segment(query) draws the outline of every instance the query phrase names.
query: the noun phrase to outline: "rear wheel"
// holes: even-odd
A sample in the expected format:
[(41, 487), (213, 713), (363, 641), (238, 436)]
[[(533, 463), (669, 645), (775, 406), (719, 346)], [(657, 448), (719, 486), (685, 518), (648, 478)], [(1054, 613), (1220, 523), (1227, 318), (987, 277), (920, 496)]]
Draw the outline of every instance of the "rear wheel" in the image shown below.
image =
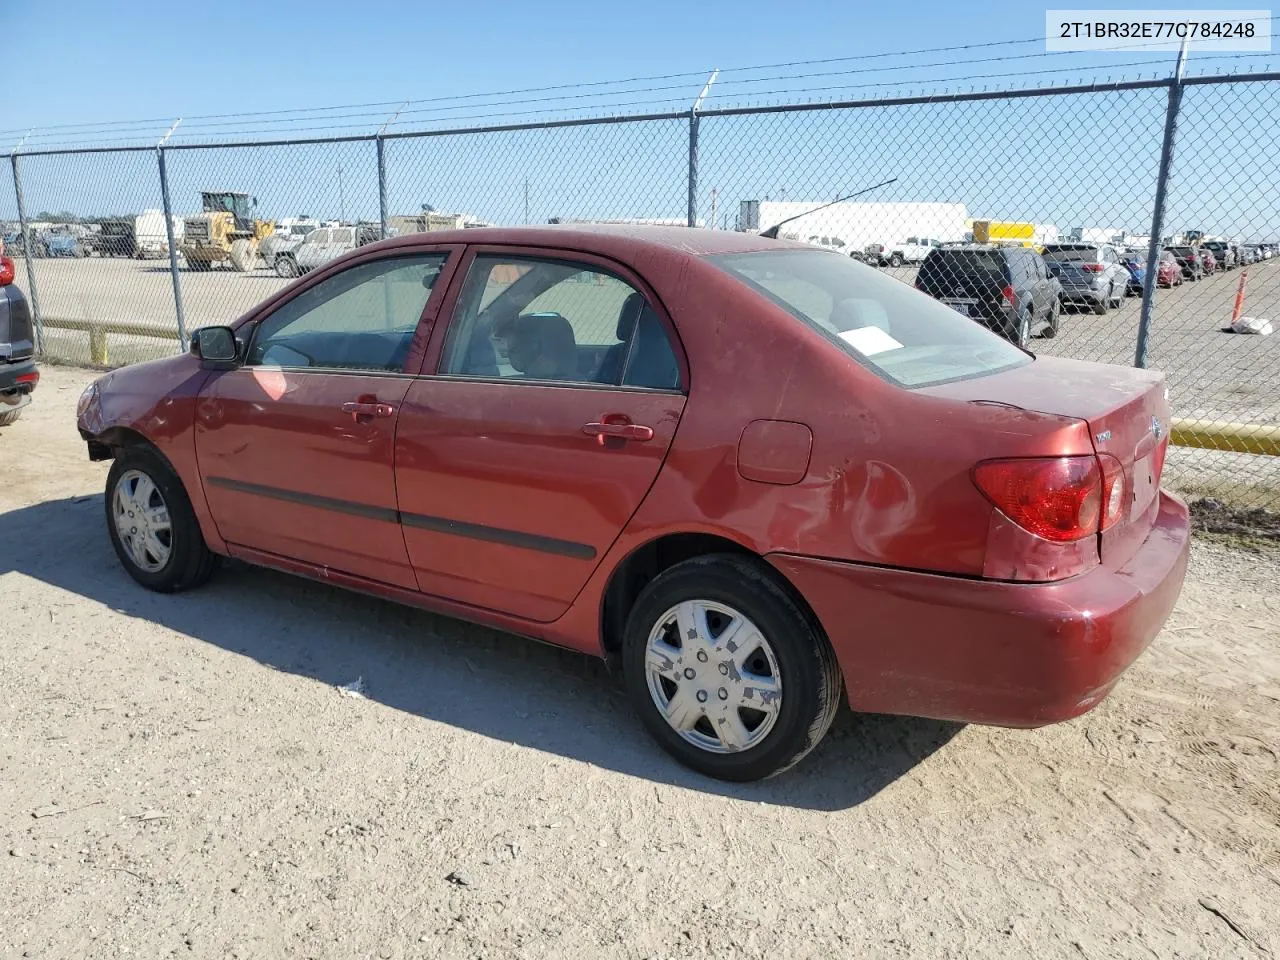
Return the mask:
[(109, 535), (118, 557), (128, 573), (143, 586), (158, 592), (175, 592), (197, 586), (206, 581), (216, 568), (218, 557), (208, 549), (182, 482), (159, 454), (145, 447), (132, 447), (120, 452), (108, 474), (105, 495), (106, 516)]
[(1053, 339), (1057, 334), (1059, 329), (1061, 305), (1060, 301), (1055, 298), (1051, 305), (1047, 318), (1047, 324), (1040, 335), (1047, 339)]
[(722, 554), (698, 557), (668, 568), (644, 588), (628, 618), (623, 641), (624, 672), (628, 694), (649, 732), (676, 760), (705, 775), (732, 781), (749, 781), (776, 775), (796, 763), (816, 746), (829, 728), (839, 704), (841, 677), (832, 649), (811, 616), (796, 603), (768, 567), (755, 558)]
[(283, 278), (289, 279), (297, 277), (300, 272), (297, 264), (294, 258), (288, 255), (282, 255), (276, 258), (274, 265), (275, 271), (277, 275)]
[(895, 252), (889, 259), (889, 265), (892, 267), (897, 268), (902, 266), (904, 262), (903, 256)]
[(9, 426), (21, 417), (22, 410), (26, 407), (17, 407), (14, 409), (7, 409), (3, 406), (0, 406), (0, 427)]
[(1093, 303), (1092, 308), (1094, 313), (1098, 315), (1105, 315), (1108, 311), (1112, 297), (1113, 290), (1109, 288), (1105, 297), (1101, 296)]

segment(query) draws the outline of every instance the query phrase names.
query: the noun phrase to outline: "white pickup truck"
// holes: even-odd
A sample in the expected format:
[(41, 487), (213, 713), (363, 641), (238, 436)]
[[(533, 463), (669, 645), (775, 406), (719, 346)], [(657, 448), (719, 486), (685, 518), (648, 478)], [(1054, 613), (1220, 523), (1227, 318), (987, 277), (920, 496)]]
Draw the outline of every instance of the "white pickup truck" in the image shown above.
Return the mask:
[(906, 263), (921, 263), (931, 251), (944, 245), (942, 240), (923, 237), (908, 237), (904, 242), (888, 246), (874, 244), (867, 248), (868, 259), (883, 266), (899, 267)]

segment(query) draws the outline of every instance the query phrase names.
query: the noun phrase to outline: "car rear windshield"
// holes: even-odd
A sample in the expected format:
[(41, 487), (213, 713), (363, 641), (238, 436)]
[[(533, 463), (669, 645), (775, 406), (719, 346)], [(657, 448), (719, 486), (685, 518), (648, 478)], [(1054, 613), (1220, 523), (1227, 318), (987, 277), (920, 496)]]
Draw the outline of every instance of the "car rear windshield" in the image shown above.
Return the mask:
[(952, 284), (957, 278), (976, 277), (989, 278), (1000, 281), (999, 287), (1008, 276), (1008, 263), (1003, 252), (994, 250), (938, 250), (930, 253), (920, 268), (919, 281), (928, 289), (934, 290), (938, 284)]
[(1097, 259), (1098, 253), (1096, 247), (1084, 246), (1069, 246), (1047, 245), (1044, 254), (1045, 258), (1058, 261), (1092, 261)]
[(867, 368), (888, 381), (909, 389), (983, 376), (1029, 363), (1032, 358), (1005, 340), (910, 286), (833, 251), (791, 249), (711, 256), (707, 259), (832, 341)]

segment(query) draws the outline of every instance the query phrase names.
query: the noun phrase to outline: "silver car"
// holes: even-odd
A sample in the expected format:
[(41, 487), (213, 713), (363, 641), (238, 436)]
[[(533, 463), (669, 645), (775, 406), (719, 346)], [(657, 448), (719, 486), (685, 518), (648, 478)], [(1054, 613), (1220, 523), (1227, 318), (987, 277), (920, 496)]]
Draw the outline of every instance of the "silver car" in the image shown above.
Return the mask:
[(1051, 275), (1057, 277), (1062, 286), (1062, 302), (1090, 306), (1095, 314), (1104, 315), (1111, 307), (1119, 307), (1126, 294), (1129, 281), (1129, 274), (1115, 248), (1109, 244), (1078, 242), (1046, 244), (1043, 255)]

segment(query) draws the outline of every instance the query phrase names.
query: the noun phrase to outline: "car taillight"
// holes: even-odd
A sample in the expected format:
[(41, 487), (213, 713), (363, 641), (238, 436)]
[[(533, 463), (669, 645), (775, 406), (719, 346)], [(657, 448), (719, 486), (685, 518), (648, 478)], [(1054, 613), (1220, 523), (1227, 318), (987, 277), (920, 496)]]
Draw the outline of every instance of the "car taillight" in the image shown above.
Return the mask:
[(18, 375), (15, 379), (15, 383), (27, 383), (33, 385), (37, 384), (40, 378), (40, 375), (38, 371), (33, 371)]
[(0, 286), (6, 286), (13, 283), (15, 279), (15, 264), (12, 258), (5, 256), (0, 256)]
[(1085, 272), (1096, 273), (1102, 273), (1105, 265), (1097, 263), (1085, 263), (1081, 265), (1081, 269)]
[(1127, 486), (1123, 468), (1119, 460), (1107, 454), (1099, 454), (1098, 458), (1101, 466), (1102, 478), (1102, 502), (1103, 506), (1100, 529), (1105, 530), (1117, 523), (1122, 518)]
[(1011, 309), (1015, 304), (1015, 294), (1012, 286), (1006, 285), (1001, 289), (1001, 296), (1005, 306)]
[(1020, 527), (1044, 539), (1061, 543), (1072, 542), (1098, 533), (1103, 504), (1102, 472), (1096, 456), (1068, 456), (1064, 457), (981, 461), (974, 469), (973, 478), (980, 491), (1002, 512)]

